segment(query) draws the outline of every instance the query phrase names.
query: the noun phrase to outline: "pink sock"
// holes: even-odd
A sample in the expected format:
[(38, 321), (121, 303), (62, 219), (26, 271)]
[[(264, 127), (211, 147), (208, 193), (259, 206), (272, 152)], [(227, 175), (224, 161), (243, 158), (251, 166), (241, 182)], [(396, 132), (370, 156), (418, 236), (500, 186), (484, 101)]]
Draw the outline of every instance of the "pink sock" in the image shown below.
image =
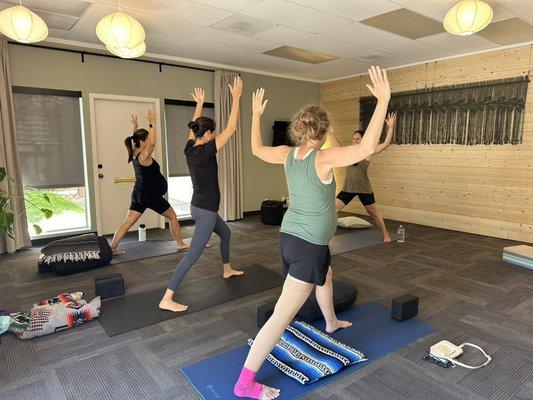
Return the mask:
[(243, 368), (237, 382), (234, 387), (234, 394), (238, 397), (247, 397), (255, 399), (260, 399), (263, 387), (263, 385), (259, 383), (255, 382), (256, 373), (244, 367)]

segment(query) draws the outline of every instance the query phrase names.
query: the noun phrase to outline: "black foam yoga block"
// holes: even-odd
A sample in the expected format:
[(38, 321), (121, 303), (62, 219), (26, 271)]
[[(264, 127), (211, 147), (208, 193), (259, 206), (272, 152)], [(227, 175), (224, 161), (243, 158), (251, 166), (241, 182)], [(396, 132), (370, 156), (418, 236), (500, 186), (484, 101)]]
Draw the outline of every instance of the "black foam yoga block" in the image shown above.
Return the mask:
[(407, 294), (393, 299), (391, 309), (391, 318), (401, 321), (411, 318), (417, 315), (419, 302), (419, 297), (415, 296), (411, 294)]
[(95, 278), (95, 294), (103, 299), (119, 296), (124, 294), (124, 280), (121, 273), (115, 273), (117, 274), (112, 274)]
[[(335, 280), (333, 281), (334, 307), (335, 311), (338, 312), (354, 304), (357, 298), (358, 291), (356, 286), (350, 283)], [(309, 321), (313, 321), (321, 319), (323, 316), (315, 296), (315, 291), (313, 290), (309, 298), (298, 312), (296, 315)], [(272, 315), (277, 299), (276, 300), (257, 307), (257, 325), (260, 329)]]

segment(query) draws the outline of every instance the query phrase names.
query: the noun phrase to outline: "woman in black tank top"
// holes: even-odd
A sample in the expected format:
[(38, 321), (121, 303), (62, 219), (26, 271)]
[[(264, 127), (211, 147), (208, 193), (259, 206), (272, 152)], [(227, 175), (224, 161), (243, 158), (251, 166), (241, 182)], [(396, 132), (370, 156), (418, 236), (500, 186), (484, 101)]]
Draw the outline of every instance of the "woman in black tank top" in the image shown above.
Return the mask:
[(124, 236), (142, 215), (148, 207), (169, 220), (170, 230), (176, 241), (178, 250), (186, 250), (189, 246), (183, 242), (180, 228), (175, 211), (164, 197), (168, 188), (167, 182), (160, 170), (160, 165), (152, 156), (156, 144), (155, 123), (155, 112), (149, 109), (147, 117), (149, 125), (149, 130), (138, 128), (137, 116), (132, 115), (132, 121), (134, 129), (133, 135), (126, 138), (124, 142), (128, 152), (128, 163), (132, 162), (135, 174), (135, 183), (131, 197), (131, 203), (126, 218), (120, 227), (115, 232), (111, 246), (114, 255), (124, 254), (124, 252), (116, 249)]

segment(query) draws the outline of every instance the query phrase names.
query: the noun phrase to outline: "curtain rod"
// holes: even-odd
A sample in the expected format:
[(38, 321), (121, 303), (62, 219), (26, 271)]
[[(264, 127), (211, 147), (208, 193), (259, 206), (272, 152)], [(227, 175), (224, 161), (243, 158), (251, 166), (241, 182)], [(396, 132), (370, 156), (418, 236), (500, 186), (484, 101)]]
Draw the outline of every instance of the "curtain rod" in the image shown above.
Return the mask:
[(149, 60), (139, 59), (125, 59), (112, 55), (108, 54), (104, 54), (88, 51), (61, 48), (57, 47), (41, 45), (21, 43), (17, 42), (10, 41), (7, 43), (14, 45), (51, 50), (80, 54), (82, 63), (86, 62), (85, 61), (85, 55), (97, 56), (102, 57), (145, 63), (154, 64), (159, 66), (159, 72), (162, 72), (162, 67), (165, 66), (203, 71), (212, 72), (216, 71), (213, 69), (204, 68), (182, 65), (169, 63)]

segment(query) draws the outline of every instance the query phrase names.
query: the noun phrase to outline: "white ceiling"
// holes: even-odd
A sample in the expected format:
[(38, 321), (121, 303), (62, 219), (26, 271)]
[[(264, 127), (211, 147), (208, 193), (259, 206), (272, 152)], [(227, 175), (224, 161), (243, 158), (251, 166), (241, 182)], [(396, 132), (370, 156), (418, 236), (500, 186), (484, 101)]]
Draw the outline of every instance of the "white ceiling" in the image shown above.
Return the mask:
[[(405, 8), (440, 22), (446, 12), (457, 0), (121, 0), (122, 7), (141, 22), (146, 30), (148, 53), (170, 58), (188, 59), (211, 64), (218, 64), (319, 81), (357, 74), (365, 71), (371, 63), (386, 67), (393, 67), (471, 52), (495, 48), (501, 45), (479, 36), (457, 37), (445, 32), (413, 40), (368, 26), (359, 21), (398, 9)], [(100, 44), (95, 33), (95, 26), (100, 18), (117, 10), (119, 0), (23, 0), (22, 3), (42, 16), (50, 27), (49, 40), (59, 39), (93, 47)], [(260, 54), (282, 45), (288, 45), (337, 56), (338, 59), (315, 65)], [(494, 21), (518, 17), (533, 25), (533, 0), (484, 0), (494, 7)], [(0, 0), (0, 9), (17, 4), (19, 0)], [(241, 33), (230, 26), (236, 22), (250, 30)]]

